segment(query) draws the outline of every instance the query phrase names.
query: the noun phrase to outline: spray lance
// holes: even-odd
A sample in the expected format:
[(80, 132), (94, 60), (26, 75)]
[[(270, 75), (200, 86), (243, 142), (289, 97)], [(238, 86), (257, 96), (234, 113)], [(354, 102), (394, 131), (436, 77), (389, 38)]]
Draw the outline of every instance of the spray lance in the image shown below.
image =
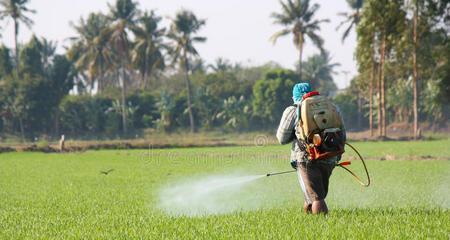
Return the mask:
[[(351, 161), (346, 161), (338, 163), (335, 165), (342, 168), (352, 175), (357, 182), (361, 185), (365, 187), (369, 186), (371, 181), (370, 178), (368, 170), (364, 160), (360, 153), (351, 145), (348, 143), (344, 143), (347, 145), (354, 151), (356, 152), (364, 167), (367, 179), (367, 183), (364, 183), (359, 176), (345, 166), (351, 165)], [(267, 173), (266, 175), (267, 177), (272, 176), (279, 175), (296, 172), (298, 170), (289, 170), (291, 171), (287, 171), (272, 173)]]
[(280, 172), (272, 173), (267, 173), (266, 175), (267, 177), (271, 176), (284, 174), (289, 173), (295, 172), (297, 170), (291, 170), (289, 171)]

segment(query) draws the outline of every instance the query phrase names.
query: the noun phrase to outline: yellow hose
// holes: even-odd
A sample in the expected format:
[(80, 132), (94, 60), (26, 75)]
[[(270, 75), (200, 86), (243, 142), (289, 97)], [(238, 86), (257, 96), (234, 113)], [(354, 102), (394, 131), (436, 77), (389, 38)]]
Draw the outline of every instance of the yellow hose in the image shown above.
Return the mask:
[(348, 143), (344, 143), (354, 150), (355, 151), (359, 157), (362, 163), (363, 163), (364, 169), (366, 173), (367, 179), (367, 183), (364, 183), (359, 176), (358, 176), (353, 172), (344, 166), (342, 165), (336, 165), (344, 169), (348, 172), (355, 178), (358, 183), (365, 187), (367, 187), (369, 186), (371, 182), (368, 170), (364, 160), (363, 161), (363, 157), (360, 154), (353, 146)]

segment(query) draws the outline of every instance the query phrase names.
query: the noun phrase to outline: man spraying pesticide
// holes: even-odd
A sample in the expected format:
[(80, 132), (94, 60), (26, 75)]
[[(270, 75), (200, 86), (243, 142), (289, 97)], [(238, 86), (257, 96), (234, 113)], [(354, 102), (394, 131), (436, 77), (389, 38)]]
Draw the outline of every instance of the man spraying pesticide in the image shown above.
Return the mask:
[[(345, 129), (341, 115), (336, 106), (327, 98), (312, 90), (308, 83), (298, 83), (293, 88), (293, 99), (294, 105), (287, 107), (283, 113), (276, 135), (278, 140), (282, 144), (286, 144), (292, 142), (291, 157), (291, 165), (297, 173), (300, 185), (304, 194), (304, 212), (316, 214), (321, 213), (327, 214), (328, 210), (325, 200), (328, 192), (329, 179), (335, 166), (341, 166), (352, 174), (362, 185), (367, 186), (370, 184), (370, 179), (363, 160), (368, 180), (367, 184), (362, 183), (356, 175), (344, 166), (349, 164), (349, 162), (339, 162), (344, 151), (344, 147), (346, 143), (346, 134)], [(281, 173), (267, 174), (268, 176), (287, 173), (286, 171)]]

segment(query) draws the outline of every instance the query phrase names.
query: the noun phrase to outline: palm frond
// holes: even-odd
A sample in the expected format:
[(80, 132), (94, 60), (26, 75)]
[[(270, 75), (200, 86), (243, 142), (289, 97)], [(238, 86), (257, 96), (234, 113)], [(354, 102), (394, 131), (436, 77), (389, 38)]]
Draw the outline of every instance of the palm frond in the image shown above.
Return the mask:
[(306, 24), (303, 28), (306, 30), (304, 31), (309, 31), (311, 29), (316, 30), (320, 30), (320, 24), (323, 23), (328, 23), (331, 21), (328, 19), (323, 19), (319, 20), (315, 20), (311, 22)]
[(352, 21), (351, 23), (344, 32), (344, 34), (342, 36), (342, 42), (344, 42), (346, 38), (347, 38), (350, 32), (353, 28), (354, 24), (355, 26), (355, 21)]
[(350, 17), (348, 16), (351, 15), (346, 12), (338, 12), (337, 15), (343, 17), (348, 18), (346, 17)]
[(275, 33), (270, 37), (270, 41), (274, 44), (275, 44), (278, 38), (284, 36), (285, 36), (292, 32), (291, 31), (290, 29), (285, 29), (281, 30)]
[(324, 40), (318, 35), (314, 32), (310, 31), (309, 30), (306, 34), (312, 42), (322, 53), (326, 51), (324, 49), (323, 46)]
[(304, 16), (307, 15), (308, 11), (310, 11), (310, 9), (309, 4), (310, 6), (310, 1), (308, 0), (297, 0), (297, 4), (299, 9), (298, 16), (301, 16), (304, 20), (309, 21), (309, 19), (305, 19)]
[(292, 19), (287, 16), (277, 13), (273, 13), (272, 12), (271, 17), (275, 19), (274, 22), (276, 24), (284, 25), (284, 26), (288, 25), (292, 23)]
[(205, 37), (193, 37), (192, 40), (192, 42), (196, 42), (201, 43), (206, 42), (207, 38)]
[(295, 16), (292, 10), (288, 5), (290, 5), (291, 1), (292, 0), (288, 0), (288, 3), (287, 4), (285, 3), (281, 0), (279, 1), (282, 8), (283, 14), (281, 14), (289, 18), (290, 19), (294, 19), (295, 17)]
[(336, 31), (337, 31), (345, 24), (351, 21), (352, 21), (354, 20), (350, 17), (346, 17), (346, 19), (340, 22), (340, 24), (336, 27)]
[(310, 9), (309, 7), (305, 13), (304, 15), (303, 13), (303, 17), (302, 17), (305, 22), (308, 22), (312, 20), (310, 19), (312, 19), (316, 12), (320, 7), (321, 6), (316, 3), (312, 5)]

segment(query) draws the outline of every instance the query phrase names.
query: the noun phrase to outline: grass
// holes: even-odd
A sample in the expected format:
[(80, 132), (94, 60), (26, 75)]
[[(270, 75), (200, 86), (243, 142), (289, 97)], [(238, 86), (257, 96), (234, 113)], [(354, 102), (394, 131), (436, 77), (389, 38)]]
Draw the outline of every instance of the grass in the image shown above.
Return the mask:
[[(301, 212), (302, 198), (295, 175), (286, 175), (260, 179), (238, 190), (230, 192), (222, 206), (233, 210), (217, 215), (195, 216), (180, 216), (169, 214), (160, 205), (160, 192), (167, 187), (213, 175), (246, 175), (263, 174), (267, 172), (288, 170), (289, 146), (198, 148), (148, 150), (112, 150), (90, 151), (82, 153), (52, 154), (26, 152), (0, 154), (0, 239), (152, 239), (250, 239), (270, 238), (279, 239), (306, 238), (355, 239), (448, 239), (450, 232), (450, 194), (448, 186), (450, 179), (450, 162), (444, 159), (450, 155), (450, 140), (421, 142), (361, 142), (353, 144), (365, 155), (375, 159), (387, 155), (396, 155), (395, 161), (368, 160), (368, 166), (372, 176), (373, 186), (361, 189), (343, 170), (336, 169), (332, 176), (328, 202), (332, 212), (327, 216), (306, 216)], [(116, 170), (106, 176), (98, 172), (111, 168)], [(427, 160), (413, 160), (418, 156), (432, 156)], [(360, 173), (357, 161), (351, 166)]]

